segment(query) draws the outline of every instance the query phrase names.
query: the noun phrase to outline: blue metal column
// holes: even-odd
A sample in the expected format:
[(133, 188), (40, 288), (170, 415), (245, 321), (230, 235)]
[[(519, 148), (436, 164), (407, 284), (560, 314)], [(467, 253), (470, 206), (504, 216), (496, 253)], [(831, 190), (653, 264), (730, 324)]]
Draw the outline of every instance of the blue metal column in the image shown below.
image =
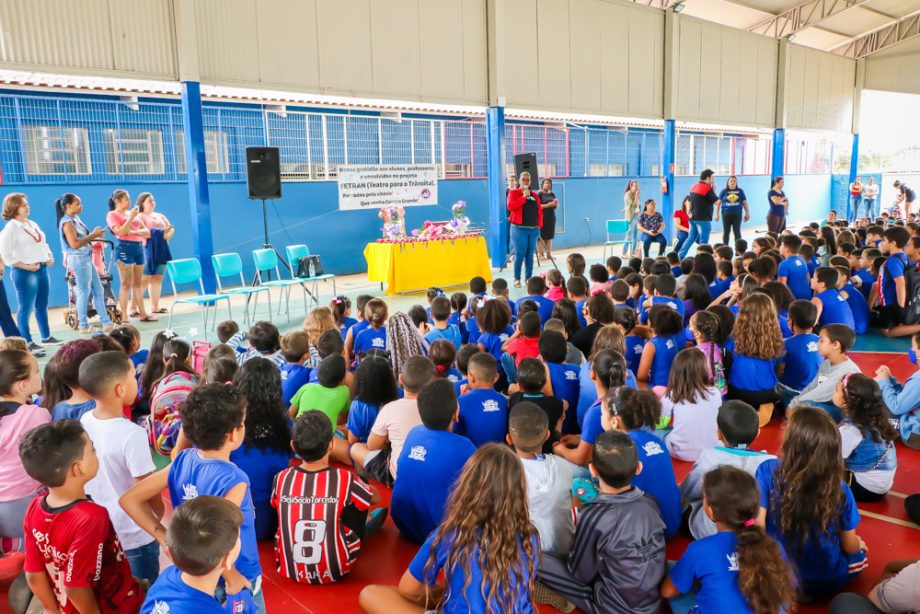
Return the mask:
[(785, 129), (781, 128), (776, 128), (773, 133), (772, 150), (772, 156), (771, 177), (774, 178), (785, 175)]
[(499, 268), (504, 265), (508, 254), (507, 217), (506, 200), (504, 196), (505, 180), (504, 174), (505, 146), (504, 138), (505, 132), (505, 126), (504, 107), (496, 106), (486, 109), (486, 120), (488, 175), (489, 212), (488, 233), (492, 267)]
[(674, 168), (676, 149), (676, 136), (675, 119), (665, 119), (664, 124), (662, 143), (661, 168), (662, 176), (667, 182), (667, 192), (662, 195), (661, 202), (661, 213), (664, 219), (666, 229), (664, 234), (670, 241), (674, 236), (673, 214), (674, 210), (674, 193), (675, 189), (674, 180)]
[(849, 173), (849, 182), (852, 183), (859, 174), (858, 168), (859, 166), (859, 134), (854, 132), (852, 143), (850, 168)]
[(213, 293), (217, 289), (211, 257), (213, 253), (213, 241), (206, 164), (200, 83), (196, 81), (181, 81), (181, 95), (190, 215), (192, 224), (193, 244), (195, 253), (201, 264), (204, 285), (206, 293)]

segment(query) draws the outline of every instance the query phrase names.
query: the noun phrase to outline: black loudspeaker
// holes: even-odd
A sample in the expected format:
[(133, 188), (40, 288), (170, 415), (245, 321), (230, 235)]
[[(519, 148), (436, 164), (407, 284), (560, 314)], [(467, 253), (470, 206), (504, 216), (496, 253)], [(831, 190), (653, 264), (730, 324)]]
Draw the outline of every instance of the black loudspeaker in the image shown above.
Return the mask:
[(532, 153), (519, 154), (514, 156), (515, 168), (515, 174), (519, 179), (521, 172), (529, 172), (531, 179), (531, 189), (535, 191), (539, 191), (540, 187), (539, 169), (537, 163), (536, 154)]
[(279, 150), (275, 147), (247, 147), (246, 151), (247, 167), (247, 183), (249, 194), (249, 199), (258, 200), (271, 200), (281, 198), (281, 182)]

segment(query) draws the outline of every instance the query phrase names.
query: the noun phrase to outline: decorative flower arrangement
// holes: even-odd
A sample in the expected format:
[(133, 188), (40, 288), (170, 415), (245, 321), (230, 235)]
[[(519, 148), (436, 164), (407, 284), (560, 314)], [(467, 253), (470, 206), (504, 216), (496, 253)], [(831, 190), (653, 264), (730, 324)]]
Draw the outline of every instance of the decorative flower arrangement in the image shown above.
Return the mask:
[(390, 242), (395, 242), (406, 238), (405, 221), (405, 212), (403, 207), (393, 206), (389, 206), (379, 209), (378, 217), (384, 221), (383, 230), (384, 239)]
[(464, 234), (470, 225), (470, 220), (465, 214), (467, 204), (462, 200), (456, 202), (452, 207), (453, 217), (449, 225), (454, 234)]
[(380, 210), (379, 217), (385, 221), (383, 229), (384, 237), (376, 242), (380, 243), (413, 243), (434, 240), (447, 240), (461, 238), (471, 238), (480, 236), (479, 233), (467, 232), (471, 222), (465, 214), (467, 204), (463, 201), (458, 201), (451, 207), (452, 219), (446, 222), (437, 222), (426, 220), (422, 227), (411, 231), (411, 236), (406, 235), (405, 226), (404, 209), (400, 207), (385, 207)]

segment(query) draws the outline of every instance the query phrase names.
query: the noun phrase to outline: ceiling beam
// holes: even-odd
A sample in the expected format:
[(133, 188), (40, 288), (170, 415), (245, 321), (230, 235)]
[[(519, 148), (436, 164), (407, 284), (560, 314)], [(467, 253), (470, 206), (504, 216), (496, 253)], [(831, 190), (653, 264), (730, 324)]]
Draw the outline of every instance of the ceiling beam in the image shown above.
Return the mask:
[(787, 37), (807, 27), (816, 25), (823, 20), (846, 10), (866, 4), (871, 0), (810, 0), (806, 2), (756, 24), (748, 29), (749, 31), (779, 39)]
[(833, 53), (856, 59), (863, 58), (881, 50), (914, 37), (920, 35), (920, 10), (874, 31), (844, 43), (831, 49)]

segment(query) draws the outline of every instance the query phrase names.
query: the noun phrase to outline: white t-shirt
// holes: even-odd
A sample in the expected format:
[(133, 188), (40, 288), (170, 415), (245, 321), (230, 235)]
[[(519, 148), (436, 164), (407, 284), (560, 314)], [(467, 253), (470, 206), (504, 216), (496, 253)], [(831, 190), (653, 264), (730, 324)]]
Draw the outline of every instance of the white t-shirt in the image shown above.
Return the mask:
[(681, 402), (675, 404), (668, 396), (662, 397), (662, 416), (671, 416), (673, 429), (666, 437), (665, 442), (672, 457), (687, 461), (696, 461), (704, 450), (720, 445), (717, 435), (717, 415), (722, 402), (721, 393), (713, 387), (706, 390), (704, 396), (695, 403)]
[[(882, 494), (886, 493), (892, 488), (895, 470), (868, 470), (870, 471), (853, 472), (854, 478), (859, 485), (873, 493)], [(846, 459), (864, 439), (863, 435), (858, 427), (850, 423), (842, 423), (839, 427), (842, 443), (841, 447), (843, 459)]]
[(867, 184), (863, 186), (862, 194), (864, 198), (873, 199), (877, 197), (879, 192), (879, 188), (878, 184), (873, 184), (871, 185)]
[(413, 428), (422, 424), (418, 409), (416, 399), (398, 399), (382, 407), (371, 430), (373, 434), (388, 437), (392, 447), (392, 451), (389, 461), (389, 467), (391, 475), (395, 479), (397, 475), (397, 463), (406, 438)]
[(571, 493), (573, 478), (582, 469), (561, 457), (541, 454), (534, 459), (522, 459), (526, 482), (531, 522), (538, 531), (541, 544), (541, 551), (567, 556), (574, 540), (575, 529), (572, 512)]
[(80, 420), (96, 450), (99, 461), (99, 470), (95, 478), (86, 484), (86, 491), (96, 503), (106, 508), (124, 549), (132, 550), (151, 543), (155, 539), (141, 528), (124, 512), (119, 503), (119, 498), (135, 483), (134, 479), (156, 471), (151, 454), (146, 432), (143, 428), (124, 418), (99, 419), (88, 411)]

